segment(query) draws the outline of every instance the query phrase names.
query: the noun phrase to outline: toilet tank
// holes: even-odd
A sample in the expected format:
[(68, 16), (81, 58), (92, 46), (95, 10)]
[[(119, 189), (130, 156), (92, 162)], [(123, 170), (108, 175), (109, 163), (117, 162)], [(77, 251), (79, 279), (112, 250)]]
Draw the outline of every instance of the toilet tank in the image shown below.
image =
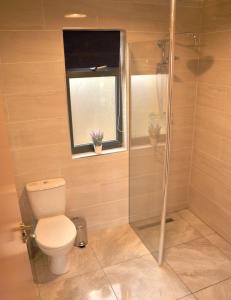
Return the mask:
[(27, 192), (30, 204), (34, 215), (37, 220), (41, 218), (65, 214), (66, 199), (65, 190), (65, 180), (62, 178), (54, 178), (56, 179), (51, 179), (33, 182), (27, 184), (26, 187)]

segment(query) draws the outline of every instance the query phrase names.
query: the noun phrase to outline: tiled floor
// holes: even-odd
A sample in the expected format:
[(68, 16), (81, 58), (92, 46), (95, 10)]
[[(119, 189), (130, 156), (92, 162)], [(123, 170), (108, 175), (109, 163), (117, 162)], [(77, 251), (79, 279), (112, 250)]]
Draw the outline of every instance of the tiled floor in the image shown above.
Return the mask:
[[(34, 264), (41, 300), (166, 300), (174, 300), (178, 299), (187, 300), (197, 299), (202, 300), (231, 300), (231, 245), (214, 232), (197, 218), (187, 209), (172, 215), (175, 221), (167, 225), (167, 235), (165, 263), (159, 268), (155, 260), (129, 225), (125, 225), (114, 228), (99, 230), (90, 234), (88, 246), (84, 249), (74, 248), (71, 254), (71, 270), (63, 276), (54, 276), (49, 272), (47, 258), (40, 253), (34, 260)], [(159, 234), (157, 228), (149, 227), (139, 234), (144, 242), (149, 242), (148, 246), (151, 251), (155, 251)]]

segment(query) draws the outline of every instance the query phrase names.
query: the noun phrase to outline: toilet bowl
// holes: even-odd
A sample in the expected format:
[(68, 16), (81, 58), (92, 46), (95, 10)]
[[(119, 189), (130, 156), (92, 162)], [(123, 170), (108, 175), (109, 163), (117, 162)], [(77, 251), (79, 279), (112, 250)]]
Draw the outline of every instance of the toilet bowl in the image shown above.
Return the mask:
[(74, 224), (64, 215), (59, 215), (53, 217), (43, 218), (38, 221), (35, 231), (35, 237), (37, 244), (43, 253), (50, 257), (50, 269), (52, 273), (57, 274), (61, 274), (66, 273), (69, 269), (69, 253), (73, 246), (75, 240), (76, 234), (76, 230)]
[(76, 228), (72, 222), (65, 214), (65, 205), (66, 201), (65, 192), (65, 180), (60, 178), (41, 181), (33, 182), (26, 185), (26, 188), (33, 213), (35, 217), (38, 221), (35, 230), (35, 239), (39, 248), (40, 248), (43, 253), (49, 256), (50, 270), (53, 274), (59, 275), (68, 272), (69, 268), (69, 254), (74, 244), (76, 236)]

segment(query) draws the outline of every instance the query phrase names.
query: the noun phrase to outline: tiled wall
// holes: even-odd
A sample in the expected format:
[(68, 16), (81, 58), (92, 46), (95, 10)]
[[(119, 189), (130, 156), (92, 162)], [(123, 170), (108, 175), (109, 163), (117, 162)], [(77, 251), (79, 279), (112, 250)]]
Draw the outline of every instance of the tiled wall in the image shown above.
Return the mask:
[[(94, 0), (41, 0), (35, 1), (23, 0), (19, 2), (14, 0), (0, 2), (0, 55), (1, 59), (0, 72), (0, 83), (3, 87), (4, 101), (7, 110), (8, 122), (16, 179), (17, 188), (24, 216), (27, 220), (31, 216), (26, 200), (24, 186), (29, 181), (61, 176), (67, 180), (67, 211), (69, 215), (81, 214), (87, 217), (89, 226), (104, 226), (128, 221), (128, 152), (113, 154), (108, 156), (92, 157), (79, 160), (72, 160), (70, 148), (66, 101), (65, 80), (62, 38), (62, 27), (118, 28), (127, 30), (128, 43), (143, 42), (151, 43), (168, 31), (168, 21), (169, 17), (168, 0)], [(178, 77), (183, 77), (186, 84), (184, 89), (180, 88), (182, 81), (176, 83), (175, 93), (178, 95), (174, 110), (174, 120), (173, 157), (179, 158), (173, 165), (171, 185), (171, 196), (185, 206), (186, 192), (186, 183), (188, 176), (188, 157), (191, 145), (191, 120), (193, 108), (194, 90), (192, 74), (184, 69), (188, 54), (182, 49), (181, 59), (177, 61), (178, 67)], [(187, 29), (196, 30), (198, 26), (195, 22), (200, 12), (200, 0), (196, 1), (179, 1), (177, 31), (183, 31)], [(136, 67), (141, 71), (156, 65), (154, 60), (147, 61), (143, 53), (146, 49), (139, 48), (133, 58), (137, 62)], [(65, 19), (63, 15), (72, 12), (86, 13), (88, 17), (84, 19)], [(184, 103), (184, 107), (180, 108), (181, 99)]]
[(29, 259), (26, 253), (26, 245), (21, 242), (21, 231), (15, 231), (15, 228), (19, 226), (20, 221), (20, 213), (18, 203), (18, 199), (15, 186), (13, 168), (7, 125), (7, 117), (3, 99), (2, 86), (0, 84), (0, 164), (1, 168), (0, 175), (0, 250), (0, 262), (1, 266), (0, 270), (1, 290), (1, 298), (6, 299), (37, 299), (32, 281), (31, 270)]
[[(137, 12), (136, 16), (117, 15), (121, 11), (128, 12), (131, 8), (131, 3), (124, 3), (125, 11), (121, 7), (121, 3), (112, 0), (109, 10), (108, 1), (32, 1), (24, 0), (20, 1), (0, 2), (0, 30), (1, 84), (3, 88), (4, 102), (6, 106), (17, 188), (24, 219), (30, 222), (31, 214), (24, 187), (27, 182), (61, 176), (65, 178), (67, 183), (67, 212), (69, 216), (84, 215), (87, 219), (89, 226), (105, 226), (111, 224), (123, 223), (128, 221), (128, 153), (124, 152), (96, 157), (92, 157), (76, 160), (72, 160), (70, 147), (68, 122), (62, 37), (62, 27), (114, 27), (119, 28), (128, 27), (143, 30), (148, 27), (151, 16), (147, 19), (143, 16), (148, 10), (149, 5), (134, 4), (134, 8)], [(85, 13), (89, 16), (85, 19), (65, 19), (64, 14), (76, 11)], [(113, 11), (116, 17), (111, 16)], [(134, 20), (138, 17), (138, 23)]]
[(183, 208), (188, 206), (188, 189), (190, 174), (190, 170), (192, 149), (193, 127), (194, 114), (196, 95), (197, 70), (199, 54), (192, 35), (186, 33), (197, 33), (200, 31), (201, 21), (201, 15), (202, 1), (196, 1), (187, 0), (183, 1), (176, 1), (176, 24), (175, 47), (175, 58), (173, 83), (172, 124), (172, 134), (170, 160), (169, 194), (167, 207), (168, 211), (172, 211)]
[[(126, 152), (97, 157), (93, 157), (76, 160), (72, 160), (70, 147), (66, 99), (62, 33), (62, 27), (93, 28), (117, 28), (127, 30), (128, 41), (141, 39), (150, 34), (161, 31), (163, 26), (167, 31), (168, 25), (165, 21), (168, 17), (168, 12), (160, 1), (79, 0), (58, 1), (54, 0), (35, 1), (23, 0), (19, 2), (15, 0), (0, 3), (0, 32), (1, 80), (8, 117), (8, 123), (18, 192), (24, 217), (30, 220), (31, 213), (26, 201), (25, 184), (33, 180), (63, 176), (67, 183), (67, 214), (72, 215), (84, 215), (87, 219), (89, 226), (103, 226), (127, 222), (128, 218), (128, 153)], [(88, 17), (84, 19), (65, 19), (64, 15), (72, 12), (86, 13)]]
[(226, 238), (231, 241), (231, 234), (230, 230), (231, 222), (231, 134), (231, 43), (231, 2), (228, 0), (206, 0), (203, 12), (203, 18), (201, 38), (201, 49), (198, 82), (197, 101), (195, 119), (194, 152), (193, 153), (190, 198), (190, 207), (195, 213)]
[[(199, 56), (198, 49), (194, 47), (194, 41), (192, 35), (176, 34), (176, 54), (173, 93), (173, 116), (171, 150), (171, 157), (169, 185), (168, 211), (175, 211), (187, 207), (188, 203), (188, 188), (190, 173), (192, 146), (194, 110), (196, 96), (196, 71)], [(132, 145), (130, 159), (131, 166), (130, 173), (130, 221), (135, 222), (146, 218), (155, 217), (160, 217), (163, 201), (162, 183), (163, 179), (164, 146), (153, 147), (146, 145), (143, 147), (137, 146), (134, 139)], [(154, 74), (156, 70), (156, 64), (160, 62), (161, 58), (161, 51), (157, 46), (158, 39), (164, 39), (168, 38), (167, 32), (162, 32), (151, 36), (138, 44), (134, 42), (131, 46), (131, 52), (140, 50), (139, 55), (143, 54), (144, 62), (148, 61), (148, 64), (139, 64), (137, 68), (136, 61), (132, 60), (133, 65), (132, 72), (135, 74)], [(201, 9), (202, 1), (177, 1), (176, 33), (193, 32), (199, 32), (201, 23)], [(169, 13), (169, 7), (165, 8)], [(137, 125), (132, 123), (132, 127)], [(131, 109), (132, 114), (134, 114), (133, 110)]]

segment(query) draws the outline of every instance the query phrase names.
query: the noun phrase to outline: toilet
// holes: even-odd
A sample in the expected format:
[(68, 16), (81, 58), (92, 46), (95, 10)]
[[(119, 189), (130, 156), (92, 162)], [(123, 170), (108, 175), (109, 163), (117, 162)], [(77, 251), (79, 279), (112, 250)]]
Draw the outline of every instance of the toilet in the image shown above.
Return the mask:
[(69, 253), (73, 246), (76, 236), (76, 228), (72, 222), (65, 214), (66, 199), (65, 190), (65, 180), (62, 178), (57, 178), (33, 182), (27, 184), (26, 188), (29, 200), (34, 216), (38, 222), (35, 229), (35, 239), (38, 246), (44, 254), (48, 255), (50, 259), (50, 269), (53, 274), (59, 275), (68, 272), (69, 268)]

